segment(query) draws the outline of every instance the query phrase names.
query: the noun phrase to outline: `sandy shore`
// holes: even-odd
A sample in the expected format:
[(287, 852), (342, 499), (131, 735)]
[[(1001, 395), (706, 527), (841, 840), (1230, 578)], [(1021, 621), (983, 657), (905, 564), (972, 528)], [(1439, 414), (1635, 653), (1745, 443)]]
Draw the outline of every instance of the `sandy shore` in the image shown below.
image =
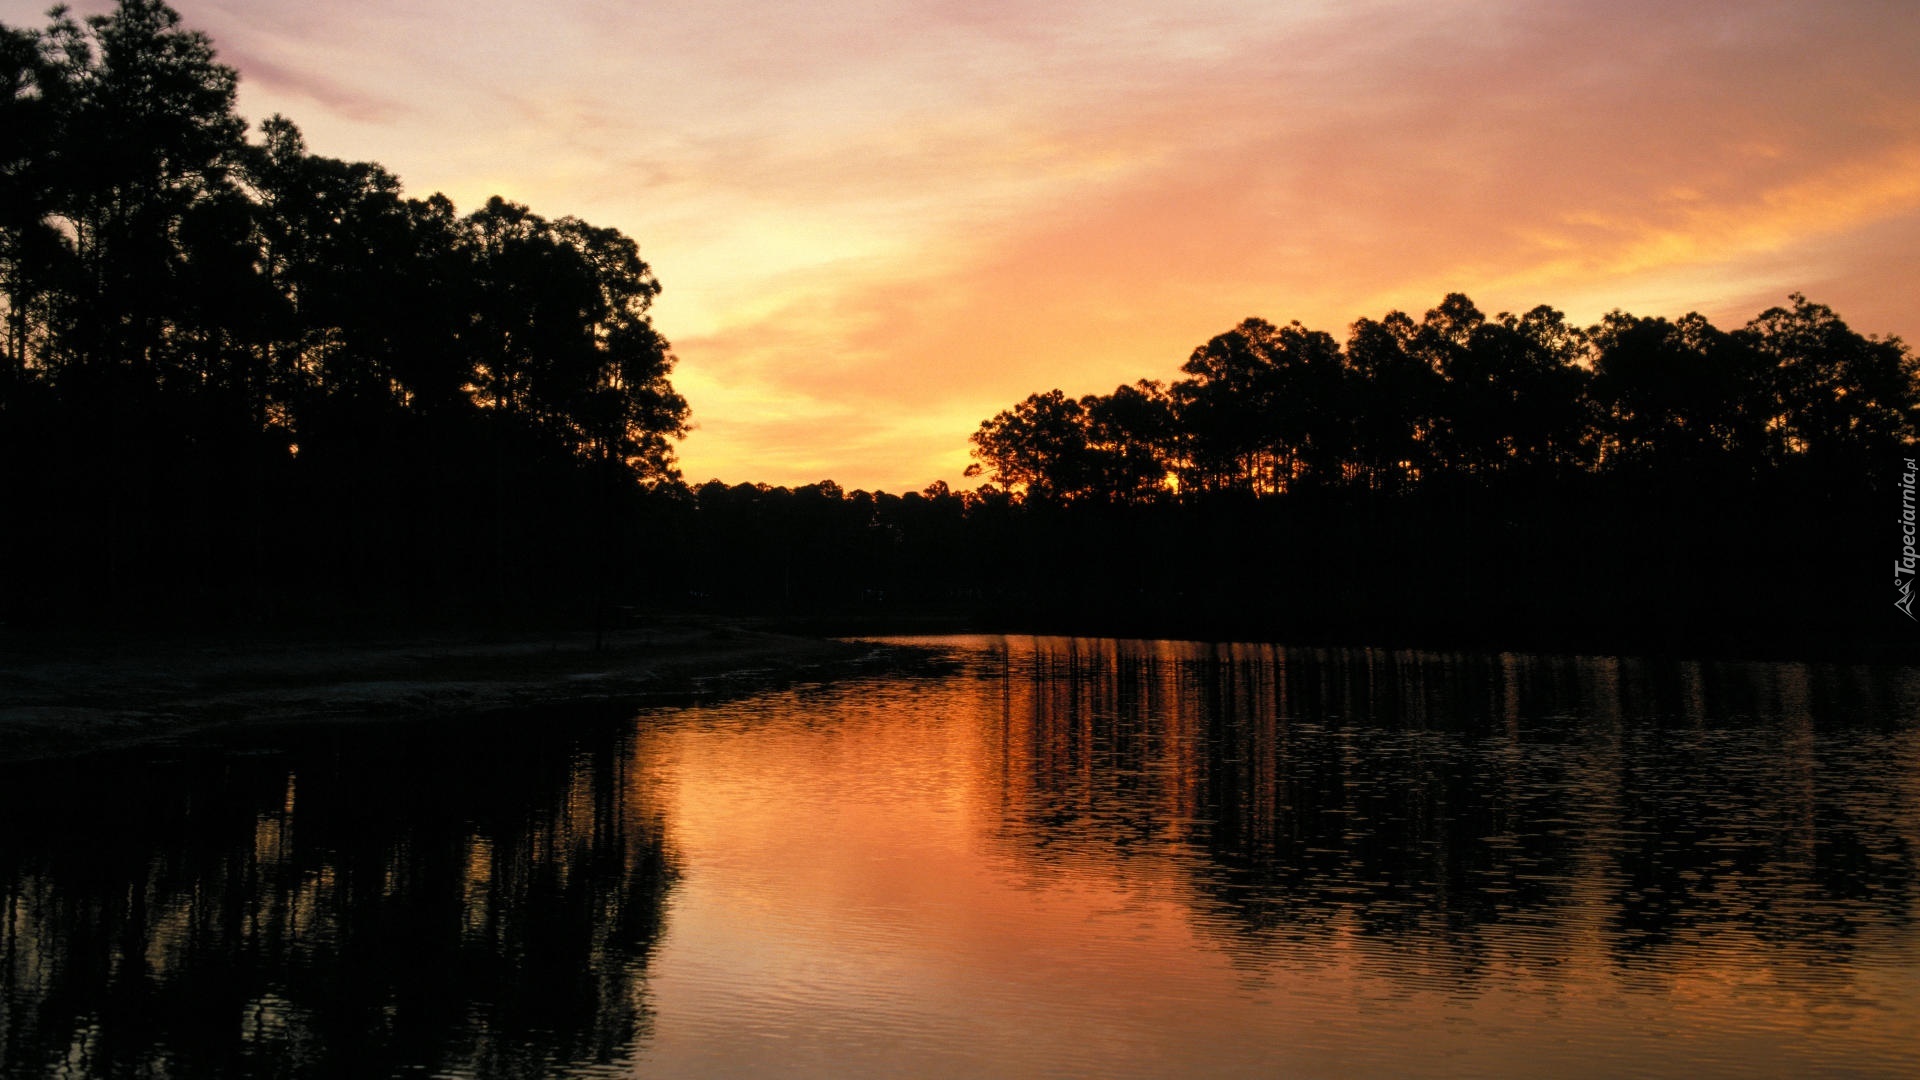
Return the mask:
[(827, 677), (874, 655), (874, 646), (764, 632), (715, 621), (684, 621), (607, 635), (598, 651), (591, 633), (481, 640), (454, 636), (362, 641), (277, 640), (192, 642), (9, 639), (0, 655), (0, 762), (48, 758), (170, 737), (204, 728), (229, 724), (434, 715), (561, 703), (635, 703), (782, 677)]

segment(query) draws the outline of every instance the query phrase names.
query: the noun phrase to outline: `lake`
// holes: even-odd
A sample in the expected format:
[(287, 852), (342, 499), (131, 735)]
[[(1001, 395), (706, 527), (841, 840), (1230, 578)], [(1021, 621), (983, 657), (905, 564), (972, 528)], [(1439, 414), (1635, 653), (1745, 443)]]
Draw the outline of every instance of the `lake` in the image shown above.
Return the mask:
[(833, 681), (721, 692), (668, 707), (254, 729), (0, 772), (0, 1074), (11, 1076), (1508, 1076), (1913, 1076), (1920, 1051), (1920, 672), (1904, 668), (1345, 650), (1051, 638), (895, 638), (874, 671)]

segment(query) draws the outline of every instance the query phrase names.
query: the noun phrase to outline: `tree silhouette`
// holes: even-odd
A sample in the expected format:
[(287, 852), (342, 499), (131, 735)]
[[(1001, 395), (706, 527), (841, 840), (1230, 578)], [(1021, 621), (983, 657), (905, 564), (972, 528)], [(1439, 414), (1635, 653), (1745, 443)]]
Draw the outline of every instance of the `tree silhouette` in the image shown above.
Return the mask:
[(1169, 388), (1149, 380), (1076, 401), (1057, 390), (1034, 396), (983, 424), (972, 438), (979, 462), (1004, 492), (1055, 501), (1126, 501), (1225, 492), (1269, 496), (1320, 488), (1402, 493), (1439, 479), (1479, 483), (1606, 474), (1753, 478), (1787, 466), (1824, 475), (1866, 475), (1915, 442), (1920, 364), (1900, 340), (1861, 337), (1824, 306), (1795, 294), (1791, 308), (1772, 308), (1738, 331), (1723, 332), (1696, 313), (1671, 322), (1614, 311), (1590, 329), (1575, 326), (1551, 306), (1489, 319), (1465, 295), (1454, 293), (1415, 322), (1402, 311), (1354, 322), (1344, 346), (1323, 332), (1250, 318), (1194, 350)]
[(1771, 391), (1763, 357), (1740, 339), (1720, 331), (1696, 313), (1674, 322), (1613, 312), (1594, 329), (1594, 373), (1591, 384), (1600, 467), (1648, 476), (1656, 470), (1690, 474), (1710, 469), (1749, 477), (1764, 469), (1778, 456), (1770, 452)]
[(449, 600), (487, 576), (497, 603), (589, 589), (576, 560), (556, 557), (584, 534), (603, 547), (642, 506), (642, 488), (674, 478), (673, 442), (688, 430), (688, 406), (669, 381), (675, 358), (648, 315), (660, 286), (632, 238), (570, 217), (553, 221), (498, 198), (465, 218), (442, 196), (414, 200), (385, 168), (313, 155), (292, 120), (270, 117), (252, 143), (234, 107), (236, 73), (215, 61), (211, 43), (156, 0), (125, 0), (109, 13), (78, 21), (59, 8), (39, 31), (0, 27), (0, 71), (7, 136), (0, 144), (0, 447), (0, 498), (24, 526), (0, 542), (10, 570), (0, 602), (15, 617), (43, 618), (108, 597), (117, 609), (255, 608), (273, 595), (304, 603), (409, 603), (421, 589)]
[(1739, 334), (1772, 367), (1775, 411), (1770, 420), (1788, 455), (1801, 458), (1815, 470), (1840, 474), (1870, 470), (1912, 443), (1920, 404), (1914, 385), (1920, 364), (1899, 340), (1864, 337), (1853, 331), (1825, 305), (1815, 304), (1796, 292), (1789, 307), (1774, 307), (1758, 315)]
[(1352, 462), (1362, 483), (1371, 490), (1398, 491), (1416, 482), (1433, 468), (1434, 407), (1440, 396), (1440, 375), (1410, 348), (1418, 328), (1406, 314), (1395, 310), (1379, 321), (1362, 318), (1352, 325), (1345, 351), (1354, 428)]
[(1037, 500), (1067, 499), (1087, 494), (1092, 476), (1085, 407), (1057, 389), (1033, 395), (982, 424), (972, 437), (975, 453), (1000, 488)]
[(1354, 436), (1340, 348), (1331, 336), (1294, 323), (1279, 328), (1261, 319), (1249, 319), (1195, 350), (1181, 370), (1192, 378), (1175, 382), (1170, 391), (1191, 450), (1190, 473), (1181, 486), (1198, 490), (1234, 489), (1260, 494), (1282, 493), (1298, 485), (1332, 483), (1347, 464)]
[(1118, 386), (1110, 395), (1087, 395), (1080, 403), (1085, 418), (1092, 485), (1103, 499), (1125, 503), (1151, 502), (1169, 495), (1168, 479), (1180, 454), (1176, 433), (1172, 398), (1159, 382), (1142, 379), (1135, 384)]

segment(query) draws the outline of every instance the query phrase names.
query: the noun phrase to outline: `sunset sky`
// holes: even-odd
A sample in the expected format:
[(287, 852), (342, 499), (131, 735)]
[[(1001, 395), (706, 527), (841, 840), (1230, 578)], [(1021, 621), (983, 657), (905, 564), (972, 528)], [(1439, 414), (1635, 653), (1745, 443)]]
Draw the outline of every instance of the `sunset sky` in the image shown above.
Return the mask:
[[(314, 153), (384, 163), (418, 196), (442, 190), (466, 211), (497, 193), (553, 218), (572, 214), (634, 235), (665, 287), (654, 316), (681, 359), (674, 381), (690, 400), (697, 429), (680, 449), (685, 478), (915, 490), (938, 478), (960, 485), (969, 435), (981, 420), (1033, 391), (1102, 392), (1140, 377), (1171, 378), (1192, 348), (1250, 314), (1334, 331), (1397, 306), (1418, 313), (1457, 289), (1491, 312), (1550, 303), (1584, 323), (1617, 306), (1647, 316), (1697, 311), (1734, 326), (1797, 290), (1832, 306), (1859, 331), (1920, 338), (1920, 7), (1909, 0), (1846, 3), (1504, 2), (821, 0), (806, 3), (441, 0), (173, 0), (242, 76), (240, 109), (251, 121), (282, 112), (300, 124)], [(0, 22), (43, 26), (44, 0), (0, 0)]]

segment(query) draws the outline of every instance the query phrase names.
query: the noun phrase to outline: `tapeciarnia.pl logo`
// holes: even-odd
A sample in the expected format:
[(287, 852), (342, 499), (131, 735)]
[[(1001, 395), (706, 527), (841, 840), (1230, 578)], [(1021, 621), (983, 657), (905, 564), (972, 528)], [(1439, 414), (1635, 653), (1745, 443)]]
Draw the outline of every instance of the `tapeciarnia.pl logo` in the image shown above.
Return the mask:
[(1894, 605), (1911, 619), (1920, 621), (1913, 611), (1916, 564), (1920, 557), (1916, 552), (1916, 475), (1920, 470), (1915, 458), (1904, 459), (1901, 480), (1902, 503), (1901, 524), (1903, 540), (1902, 555), (1895, 563), (1895, 583), (1898, 596)]

